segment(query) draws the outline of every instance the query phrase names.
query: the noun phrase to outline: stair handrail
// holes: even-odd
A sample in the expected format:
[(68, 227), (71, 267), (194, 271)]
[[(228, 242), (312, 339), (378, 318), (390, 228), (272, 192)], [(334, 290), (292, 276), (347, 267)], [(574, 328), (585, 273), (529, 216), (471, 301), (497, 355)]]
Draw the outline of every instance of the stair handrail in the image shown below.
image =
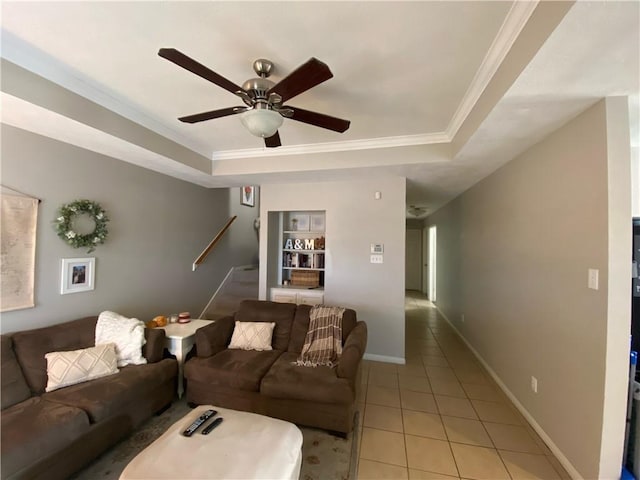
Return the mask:
[(225, 225), (212, 240), (208, 245), (196, 259), (192, 266), (192, 271), (195, 271), (200, 264), (205, 260), (208, 255), (225, 233), (233, 222), (236, 220), (237, 216), (235, 215), (229, 219)]
[(259, 265), (245, 265), (241, 266), (237, 266), (231, 267), (223, 280), (219, 285), (211, 297), (209, 301), (198, 318), (206, 318), (205, 315), (207, 311), (217, 296), (225, 287), (227, 282), (234, 272), (241, 269), (244, 270), (250, 270), (257, 269)]

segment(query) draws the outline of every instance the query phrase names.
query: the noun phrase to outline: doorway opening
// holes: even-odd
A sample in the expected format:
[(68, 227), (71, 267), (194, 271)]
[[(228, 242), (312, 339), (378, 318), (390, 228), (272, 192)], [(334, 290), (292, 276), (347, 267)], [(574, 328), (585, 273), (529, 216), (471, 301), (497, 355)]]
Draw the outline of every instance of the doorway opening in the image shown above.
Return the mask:
[(437, 253), (437, 227), (434, 225), (429, 228), (429, 249), (428, 272), (428, 297), (431, 302), (436, 302), (436, 289), (437, 267), (436, 263)]

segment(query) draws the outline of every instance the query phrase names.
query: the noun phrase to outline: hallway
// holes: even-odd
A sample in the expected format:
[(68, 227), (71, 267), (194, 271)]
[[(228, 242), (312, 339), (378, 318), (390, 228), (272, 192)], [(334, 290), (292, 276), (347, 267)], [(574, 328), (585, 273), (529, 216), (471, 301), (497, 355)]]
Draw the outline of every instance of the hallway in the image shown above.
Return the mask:
[(364, 361), (360, 401), (361, 424), (358, 478), (363, 479), (523, 479), (565, 480), (571, 478), (543, 442), (426, 297), (418, 292), (408, 291), (405, 300), (406, 324), (406, 365)]

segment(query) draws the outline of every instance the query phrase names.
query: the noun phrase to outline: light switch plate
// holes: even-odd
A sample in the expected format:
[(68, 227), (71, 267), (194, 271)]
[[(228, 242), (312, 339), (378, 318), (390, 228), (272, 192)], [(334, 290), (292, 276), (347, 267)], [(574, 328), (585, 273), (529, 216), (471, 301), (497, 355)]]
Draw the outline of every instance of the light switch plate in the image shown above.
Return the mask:
[(599, 290), (599, 270), (597, 269), (588, 269), (588, 288), (595, 290)]
[(382, 264), (383, 262), (383, 255), (370, 255), (370, 263)]

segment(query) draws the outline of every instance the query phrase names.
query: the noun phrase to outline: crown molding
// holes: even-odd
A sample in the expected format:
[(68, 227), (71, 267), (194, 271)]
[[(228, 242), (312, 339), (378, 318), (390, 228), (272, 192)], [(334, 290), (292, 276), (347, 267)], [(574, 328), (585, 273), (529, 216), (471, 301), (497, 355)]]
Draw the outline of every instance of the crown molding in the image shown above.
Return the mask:
[(309, 154), (378, 149), (433, 144), (450, 143), (493, 77), (538, 4), (538, 0), (515, 0), (505, 18), (505, 19), (449, 124), (444, 132), (374, 138), (370, 139), (285, 146), (276, 149), (260, 148), (218, 151), (212, 153), (206, 147), (182, 135), (140, 109), (133, 106), (114, 92), (109, 91), (102, 85), (55, 59), (3, 29), (2, 34), (2, 57), (26, 69), (58, 84), (88, 99), (160, 134), (215, 161), (264, 157), (274, 157)]
[(532, 14), (538, 5), (539, 0), (516, 0), (512, 5), (502, 25), (483, 60), (446, 130), (448, 138), (453, 139), (500, 66)]
[(336, 142), (330, 142), (315, 144), (307, 144), (287, 146), (281, 146), (276, 149), (263, 147), (263, 148), (220, 151), (212, 153), (212, 161), (244, 158), (275, 157), (295, 155), (350, 151), (388, 148), (445, 143), (450, 142), (450, 137), (444, 132), (398, 136)]
[(2, 47), (0, 56), (24, 69), (29, 71), (84, 97), (89, 100), (153, 131), (206, 157), (210, 157), (210, 151), (207, 147), (184, 136), (139, 108), (132, 106), (130, 102), (113, 91), (108, 90), (105, 86), (95, 81), (12, 34), (2, 28), (1, 33)]

